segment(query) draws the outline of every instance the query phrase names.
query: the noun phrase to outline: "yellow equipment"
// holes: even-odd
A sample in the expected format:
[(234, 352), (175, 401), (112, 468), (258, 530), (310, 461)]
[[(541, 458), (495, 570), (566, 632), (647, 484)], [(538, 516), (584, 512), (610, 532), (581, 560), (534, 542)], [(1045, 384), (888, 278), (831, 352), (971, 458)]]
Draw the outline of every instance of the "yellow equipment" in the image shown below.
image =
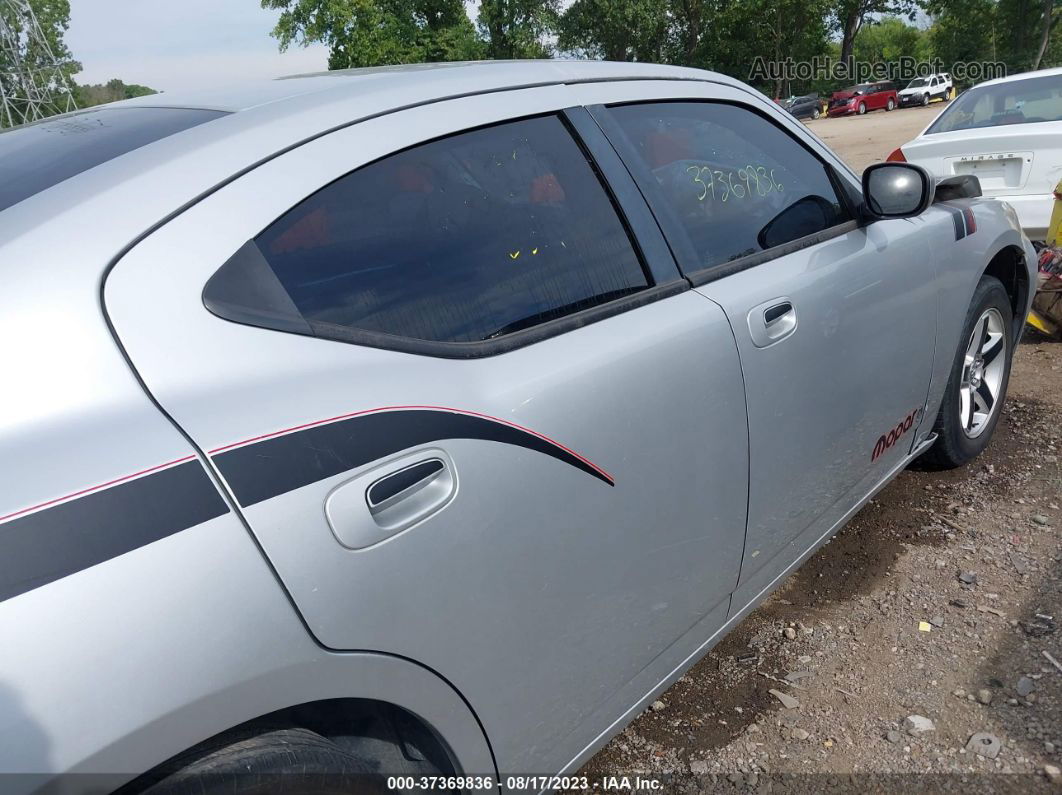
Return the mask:
[(1041, 269), (1032, 307), (1026, 319), (1028, 324), (1045, 335), (1062, 338), (1062, 296), (1056, 286), (1052, 289), (1040, 289), (1058, 280), (1049, 278), (1048, 273), (1057, 273), (1057, 269), (1052, 265), (1044, 265), (1053, 261), (1057, 261), (1062, 223), (1062, 179), (1054, 188), (1054, 203), (1045, 241), (1046, 247), (1042, 250), (1040, 263)]

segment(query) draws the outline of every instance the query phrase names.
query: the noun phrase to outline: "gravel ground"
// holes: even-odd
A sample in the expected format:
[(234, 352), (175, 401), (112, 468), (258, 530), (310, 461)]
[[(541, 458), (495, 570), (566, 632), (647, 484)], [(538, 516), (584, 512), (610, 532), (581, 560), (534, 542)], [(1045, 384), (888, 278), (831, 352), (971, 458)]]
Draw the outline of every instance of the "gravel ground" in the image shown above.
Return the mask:
[[(1008, 400), (989, 450), (965, 468), (948, 472), (906, 471), (885, 489), (778, 591), (583, 768), (598, 789), (621, 791), (601, 783), (607, 775), (659, 778), (666, 792), (740, 791), (803, 792), (1062, 792), (1062, 667), (1062, 616), (1062, 510), (1062, 344), (1026, 339), (1016, 353)], [(937, 108), (814, 122), (815, 131), (860, 170), (918, 132)], [(888, 122), (888, 137), (877, 128)]]
[(935, 102), (924, 108), (909, 108), (890, 112), (878, 111), (861, 116), (851, 116), (835, 118), (824, 118), (807, 122), (807, 126), (826, 144), (848, 162), (858, 174), (868, 165), (882, 161), (897, 147), (916, 137), (946, 107), (943, 103)]

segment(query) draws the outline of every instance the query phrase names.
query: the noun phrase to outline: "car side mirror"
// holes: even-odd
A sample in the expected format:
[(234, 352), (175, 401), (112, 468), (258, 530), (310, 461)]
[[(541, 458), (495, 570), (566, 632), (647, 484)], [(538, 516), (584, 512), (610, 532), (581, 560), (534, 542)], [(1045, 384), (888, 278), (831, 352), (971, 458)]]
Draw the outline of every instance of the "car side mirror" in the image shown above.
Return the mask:
[(913, 218), (925, 211), (932, 203), (934, 192), (934, 183), (927, 171), (919, 166), (909, 163), (888, 162), (871, 165), (862, 173), (863, 201), (862, 214), (870, 219)]

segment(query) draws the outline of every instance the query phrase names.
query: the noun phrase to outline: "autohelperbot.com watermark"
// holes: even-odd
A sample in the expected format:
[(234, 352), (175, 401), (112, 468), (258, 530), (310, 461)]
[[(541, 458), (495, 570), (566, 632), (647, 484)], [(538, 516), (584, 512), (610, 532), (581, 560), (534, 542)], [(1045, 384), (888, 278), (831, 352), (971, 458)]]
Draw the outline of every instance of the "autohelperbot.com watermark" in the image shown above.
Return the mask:
[(1007, 76), (1005, 63), (993, 61), (961, 61), (948, 64), (938, 57), (922, 61), (906, 55), (893, 61), (877, 61), (839, 60), (824, 56), (816, 56), (808, 60), (796, 60), (790, 57), (780, 60), (769, 60), (758, 55), (753, 61), (749, 75), (749, 82), (771, 82), (781, 80), (803, 82), (818, 80), (859, 83), (882, 81), (906, 82), (919, 77), (926, 77), (936, 74), (949, 73), (955, 81), (974, 83)]

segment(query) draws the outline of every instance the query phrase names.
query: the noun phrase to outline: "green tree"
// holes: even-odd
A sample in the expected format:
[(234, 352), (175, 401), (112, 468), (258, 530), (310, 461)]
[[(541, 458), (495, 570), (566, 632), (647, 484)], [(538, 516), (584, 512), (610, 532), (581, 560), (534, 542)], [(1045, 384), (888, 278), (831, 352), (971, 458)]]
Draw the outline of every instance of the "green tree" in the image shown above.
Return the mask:
[[(67, 99), (72, 83), (70, 78), (82, 68), (74, 59), (63, 38), (69, 25), (70, 11), (68, 0), (30, 0), (29, 4), (38, 23), (42, 37), (31, 37), (27, 18), (11, 4), (0, 4), (0, 13), (7, 29), (11, 31), (19, 51), (19, 64), (6, 62), (0, 53), (0, 86), (7, 97), (25, 96), (23, 81), (25, 75), (31, 75), (39, 88), (48, 91), (53, 98), (52, 106), (41, 110), (57, 113), (67, 110)], [(20, 120), (25, 108), (24, 104), (16, 109), (18, 119), (0, 118), (0, 126)]]
[[(670, 62), (715, 70), (749, 82), (753, 58), (760, 56), (769, 61), (808, 61), (829, 51), (829, 39), (826, 21), (829, 0), (670, 0), (669, 18), (671, 22), (667, 58)], [(753, 82), (758, 89), (773, 97), (809, 91), (812, 83), (793, 83), (780, 79), (768, 83)]]
[(478, 16), (478, 24), (481, 35), (485, 40), (486, 57), (497, 59), (534, 58), (546, 58), (552, 54), (552, 48), (546, 38), (556, 27), (559, 16), (559, 0), (481, 0)]
[(283, 50), (293, 43), (306, 44), (319, 41), (330, 48), (328, 67), (332, 69), (433, 61), (473, 60), (483, 56), (483, 47), (465, 11), (462, 0), (261, 0), (263, 8), (281, 10), (281, 15), (273, 32)]
[(922, 30), (896, 17), (884, 17), (864, 25), (855, 39), (853, 53), (857, 61), (872, 63), (878, 62), (885, 63), (894, 62), (904, 56), (917, 58), (921, 51), (921, 43), (925, 34)]
[(558, 44), (562, 50), (573, 51), (589, 57), (617, 61), (663, 61), (667, 47), (670, 28), (669, 0), (576, 0), (560, 18)]
[(153, 89), (145, 86), (134, 84), (125, 84), (122, 80), (115, 78), (104, 84), (76, 85), (75, 94), (78, 107), (82, 108), (158, 93)]
[(938, 58), (949, 68), (957, 62), (994, 61), (998, 58), (996, 43), (997, 11), (995, 0), (930, 0), (925, 9), (932, 15), (933, 23), (926, 34), (933, 56)]
[(1058, 63), (1058, 45), (1052, 46), (1055, 36), (1053, 22), (1056, 6), (1055, 0), (998, 0), (996, 16), (999, 27), (997, 35), (997, 45), (1000, 58), (1007, 64), (1009, 71), (1013, 72), (1039, 68)]
[(847, 63), (852, 63), (855, 39), (866, 21), (878, 15), (904, 15), (912, 17), (916, 13), (917, 5), (916, 0), (833, 0), (831, 14), (833, 29), (841, 35), (840, 60)]

